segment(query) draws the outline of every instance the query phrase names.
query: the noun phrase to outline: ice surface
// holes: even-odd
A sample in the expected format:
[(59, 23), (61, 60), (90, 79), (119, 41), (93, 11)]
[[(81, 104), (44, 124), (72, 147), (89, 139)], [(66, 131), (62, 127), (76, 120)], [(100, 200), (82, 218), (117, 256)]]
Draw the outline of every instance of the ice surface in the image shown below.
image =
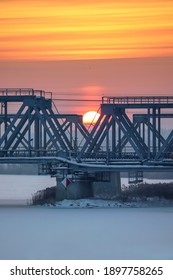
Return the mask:
[(0, 207), (0, 259), (173, 259), (173, 207), (151, 208), (105, 208), (65, 209), (53, 207), (14, 207), (8, 208)]
[[(121, 203), (117, 201), (99, 200), (101, 199), (66, 200), (59, 202), (54, 206), (49, 205), (41, 207), (0, 207), (0, 259), (173, 259), (173, 211), (172, 202), (156, 198), (149, 198), (144, 202), (140, 201), (136, 201)], [(55, 178), (51, 178), (46, 176), (0, 175), (0, 199), (12, 199), (17, 202), (18, 199), (27, 199), (38, 190), (55, 184)]]

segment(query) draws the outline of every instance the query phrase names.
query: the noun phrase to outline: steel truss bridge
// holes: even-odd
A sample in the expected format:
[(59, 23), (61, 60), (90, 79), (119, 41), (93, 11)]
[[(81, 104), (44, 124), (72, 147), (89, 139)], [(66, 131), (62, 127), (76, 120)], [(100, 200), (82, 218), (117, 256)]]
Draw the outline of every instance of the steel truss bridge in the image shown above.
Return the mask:
[[(173, 131), (172, 127), (173, 109), (173, 97), (169, 96), (155, 96), (103, 97), (101, 101), (100, 110), (100, 116), (98, 120), (92, 127), (91, 131), (83, 124), (81, 115), (67, 114), (59, 114), (54, 104), (51, 94), (44, 91), (24, 88), (18, 89), (0, 88), (0, 102), (1, 106), (0, 119), (0, 163), (35, 163), (40, 164), (45, 172), (50, 173), (55, 173), (61, 170), (68, 170), (68, 172), (87, 172), (119, 170), (121, 171), (140, 170), (169, 170), (173, 170)], [(165, 130), (165, 123), (168, 123), (169, 130)]]

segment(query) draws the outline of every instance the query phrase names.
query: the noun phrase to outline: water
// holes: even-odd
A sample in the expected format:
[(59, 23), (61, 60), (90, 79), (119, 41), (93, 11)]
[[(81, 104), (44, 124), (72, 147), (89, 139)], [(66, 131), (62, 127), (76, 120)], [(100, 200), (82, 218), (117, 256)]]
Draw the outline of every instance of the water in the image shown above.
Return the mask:
[(0, 175), (0, 205), (24, 205), (28, 204), (31, 200), (32, 199), (32, 195), (36, 193), (39, 189), (40, 190), (56, 185), (56, 179), (49, 176), (27, 175)]
[[(0, 175), (0, 205), (26, 205), (31, 201), (32, 197), (32, 195), (36, 193), (39, 189), (40, 190), (56, 185), (56, 179), (49, 176), (27, 175)], [(143, 180), (150, 183), (167, 182), (172, 182), (173, 180), (159, 179), (160, 180), (152, 179), (154, 180), (149, 179), (145, 179)], [(121, 178), (121, 185), (128, 185), (128, 179), (126, 178)]]

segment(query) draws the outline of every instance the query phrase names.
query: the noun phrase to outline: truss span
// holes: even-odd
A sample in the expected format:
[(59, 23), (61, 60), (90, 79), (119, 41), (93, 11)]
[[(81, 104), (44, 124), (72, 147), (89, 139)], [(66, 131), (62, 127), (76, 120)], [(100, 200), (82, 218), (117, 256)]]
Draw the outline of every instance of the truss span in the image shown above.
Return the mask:
[(173, 131), (172, 127), (173, 109), (173, 97), (156, 96), (128, 97), (103, 97), (101, 105), (101, 114), (90, 133), (82, 122), (82, 116), (71, 114), (59, 114), (53, 103), (52, 93), (48, 93), (42, 90), (26, 89), (0, 89), (0, 90), (0, 103), (1, 107), (0, 118), (0, 162), (35, 162), (50, 163), (50, 157), (54, 165), (53, 158), (59, 164), (63, 163), (71, 166), (75, 169), (78, 167), (84, 168), (97, 167), (102, 169), (123, 167), (132, 166), (151, 166), (173, 168)]

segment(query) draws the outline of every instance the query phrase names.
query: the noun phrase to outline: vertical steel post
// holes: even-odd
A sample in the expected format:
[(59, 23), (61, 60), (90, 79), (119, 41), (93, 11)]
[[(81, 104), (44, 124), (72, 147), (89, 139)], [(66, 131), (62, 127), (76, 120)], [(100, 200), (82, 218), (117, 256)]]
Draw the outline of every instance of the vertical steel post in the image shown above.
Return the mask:
[(77, 124), (75, 120), (75, 133), (74, 146), (74, 151), (77, 152), (77, 138), (78, 140), (77, 133), (78, 135), (77, 130)]
[(138, 131), (141, 138), (142, 138), (141, 131), (141, 121), (139, 124), (139, 130)]
[(42, 148), (42, 144), (43, 145), (42, 143), (43, 139), (42, 141), (43, 137), (43, 127), (41, 122), (39, 120), (39, 148)]
[(112, 151), (114, 156), (115, 156), (116, 150), (116, 123), (114, 119), (112, 121)]
[[(4, 132), (6, 132), (8, 124), (7, 126), (7, 117), (8, 111), (7, 107), (7, 103), (5, 100), (4, 105)], [(7, 135), (5, 138), (5, 146), (7, 142)]]
[(143, 122), (142, 125), (142, 129), (143, 133), (142, 131), (143, 136), (143, 140), (145, 144), (145, 122)]
[(35, 143), (35, 149), (36, 155), (38, 155), (39, 149), (39, 119), (36, 115), (35, 122), (34, 133), (35, 139), (34, 137)]
[(150, 133), (150, 108), (148, 108), (148, 116), (147, 120), (148, 124), (148, 159), (150, 159), (151, 144)]
[(156, 153), (156, 108), (153, 108), (152, 112), (153, 110), (153, 119), (152, 117), (153, 121), (153, 156), (155, 159)]
[(46, 130), (44, 126), (43, 129), (43, 143), (44, 151), (44, 155), (46, 155), (47, 145), (47, 141), (46, 137), (47, 139)]
[(72, 123), (71, 121), (70, 125), (69, 129), (70, 127), (70, 142), (73, 147), (73, 142), (72, 144), (73, 140), (73, 129), (72, 125), (73, 127)]
[(107, 129), (106, 140), (106, 163), (109, 164), (110, 153), (109, 150), (109, 129)]
[(29, 107), (28, 114), (28, 148), (29, 156), (31, 156), (31, 139), (32, 141), (31, 136), (31, 123), (30, 118), (31, 120), (31, 111)]
[(161, 146), (161, 112), (159, 111), (161, 111), (159, 107), (158, 109), (158, 152), (160, 150)]
[(121, 158), (121, 151), (122, 153), (121, 148), (121, 129), (119, 124), (118, 126), (118, 138), (119, 152), (119, 158)]

